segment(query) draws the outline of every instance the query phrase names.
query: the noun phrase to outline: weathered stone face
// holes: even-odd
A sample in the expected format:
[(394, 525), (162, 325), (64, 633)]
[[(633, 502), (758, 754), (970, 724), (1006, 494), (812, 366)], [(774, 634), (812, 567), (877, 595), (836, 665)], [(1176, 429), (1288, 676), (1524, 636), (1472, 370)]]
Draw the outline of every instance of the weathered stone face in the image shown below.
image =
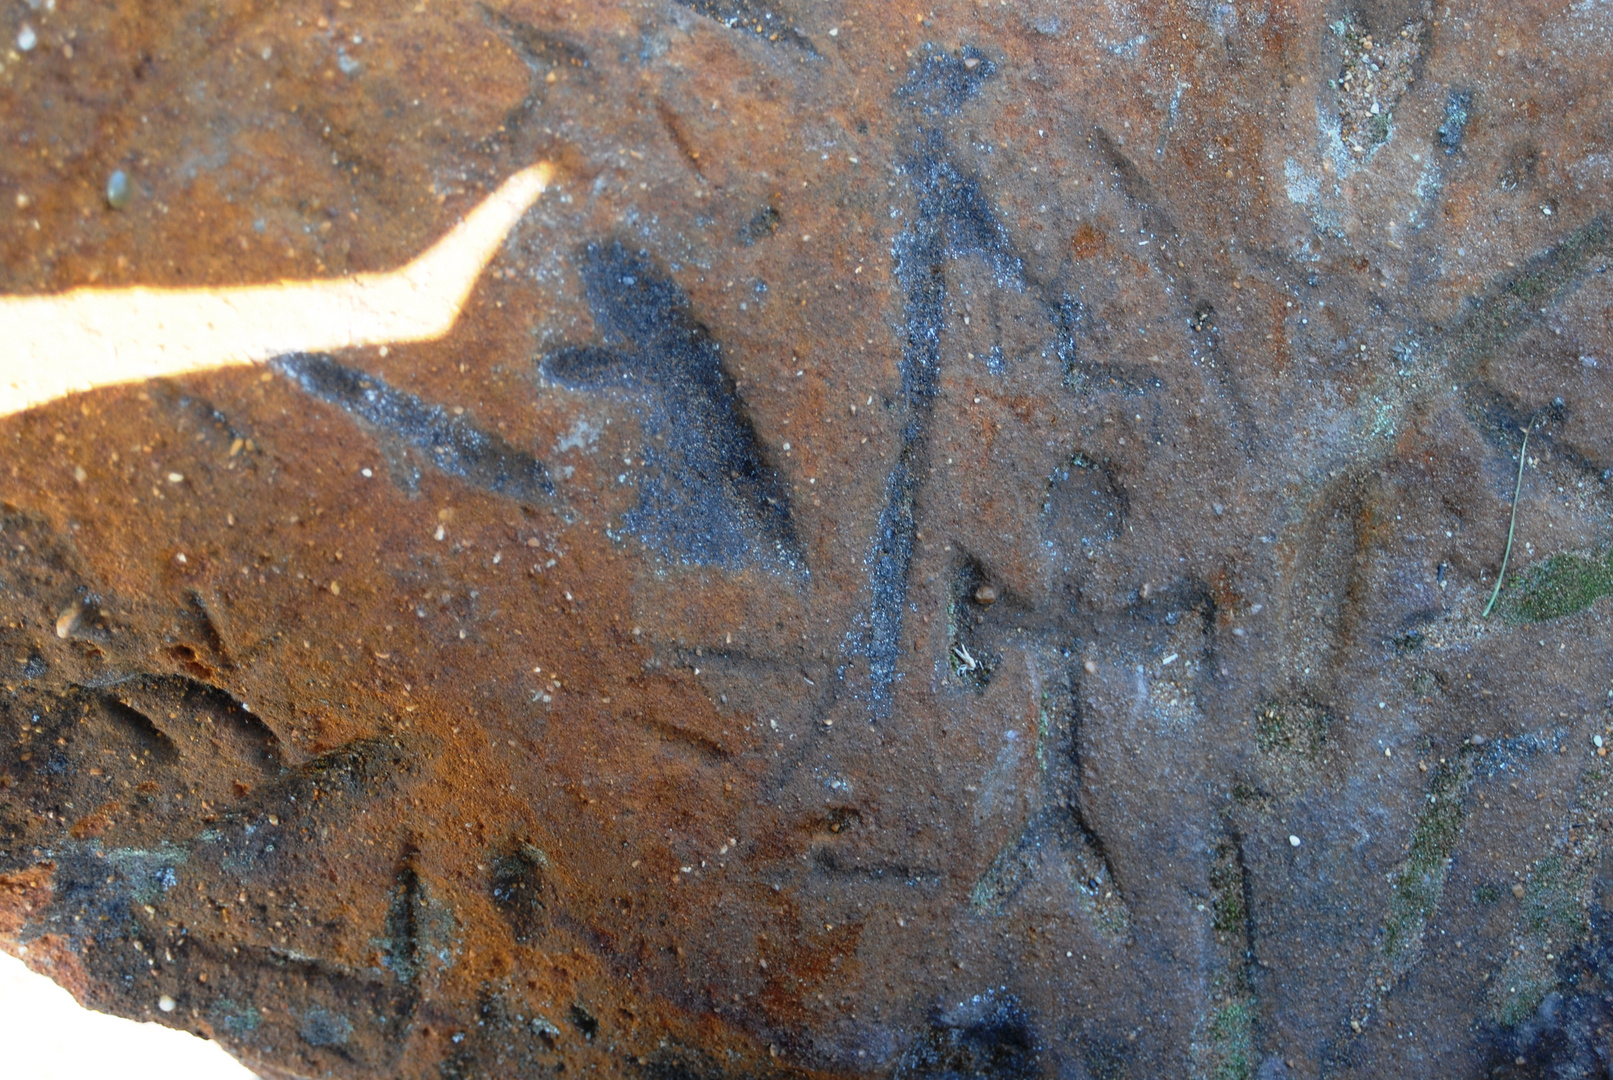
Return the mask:
[[(1613, 5), (1315, 5), (793, 2), (70, 5), (0, 13), (0, 255), (0, 292), (267, 281), (392, 268), (424, 248), (506, 175), (546, 157), (563, 175), (515, 230), (448, 339), (93, 392), (0, 423), (0, 936), (96, 1008), (204, 1031), (268, 1076), (822, 1075), (1156, 1077), (1577, 1075), (1606, 1067), (1613, 794), (1610, 648), (1613, 288), (1609, 286)], [(1484, 619), (1509, 539), (1508, 582)]]

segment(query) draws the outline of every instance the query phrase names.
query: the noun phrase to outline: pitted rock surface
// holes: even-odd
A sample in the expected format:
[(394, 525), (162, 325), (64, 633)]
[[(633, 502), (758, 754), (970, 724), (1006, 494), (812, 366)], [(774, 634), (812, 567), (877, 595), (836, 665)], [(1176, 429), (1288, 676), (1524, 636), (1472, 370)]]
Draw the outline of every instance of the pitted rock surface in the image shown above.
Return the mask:
[[(176, 3), (10, 6), (0, 65), (0, 290), (227, 284), (387, 270), (421, 251), (506, 175), (548, 157), (562, 176), (510, 236), (449, 338), (95, 391), (0, 422), (0, 941), (96, 1008), (206, 1034), (267, 1077), (1094, 1077), (1588, 1076), (1613, 1062), (1613, 654), (1610, 650), (1613, 260), (1613, 6), (1597, 0), (1496, 5), (966, 2)], [(108, 175), (122, 169), (130, 198), (107, 205)]]

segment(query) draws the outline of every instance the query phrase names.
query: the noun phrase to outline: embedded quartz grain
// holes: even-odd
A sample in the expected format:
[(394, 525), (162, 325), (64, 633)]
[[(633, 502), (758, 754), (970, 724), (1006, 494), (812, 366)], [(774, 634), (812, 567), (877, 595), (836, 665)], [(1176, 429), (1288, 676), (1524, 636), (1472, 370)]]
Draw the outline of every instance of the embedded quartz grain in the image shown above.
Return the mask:
[(29, 8), (34, 48), (0, 58), (0, 289), (245, 284), (392, 269), (426, 248), (510, 174), (546, 158), (560, 178), (509, 235), (447, 338), (94, 391), (0, 421), (0, 940), (98, 1008), (207, 1033), (266, 1076), (524, 1076), (585, 1069), (623, 1076), (1471, 1076), (1593, 1068), (1606, 1026), (1610, 697), (1609, 186), (1606, 73), (1613, 23), (1598, 4), (1300, 6), (788, 3), (211, 6)]

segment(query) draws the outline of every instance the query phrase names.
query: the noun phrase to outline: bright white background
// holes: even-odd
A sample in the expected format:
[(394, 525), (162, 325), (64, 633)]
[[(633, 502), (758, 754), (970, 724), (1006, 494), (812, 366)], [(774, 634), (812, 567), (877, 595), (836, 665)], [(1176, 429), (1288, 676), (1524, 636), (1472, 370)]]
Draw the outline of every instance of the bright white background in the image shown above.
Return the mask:
[(214, 1043), (153, 1023), (139, 1023), (82, 1009), (67, 992), (43, 976), (35, 974), (16, 958), (0, 951), (0, 1074), (8, 1080), (252, 1080), (257, 1078)]

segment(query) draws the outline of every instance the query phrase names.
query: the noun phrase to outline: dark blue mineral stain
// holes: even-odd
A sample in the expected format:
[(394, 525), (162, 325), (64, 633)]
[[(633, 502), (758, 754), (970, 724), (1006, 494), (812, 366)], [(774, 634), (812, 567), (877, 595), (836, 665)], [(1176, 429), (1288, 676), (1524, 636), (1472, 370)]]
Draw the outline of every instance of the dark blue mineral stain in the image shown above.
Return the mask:
[(318, 1047), (335, 1047), (345, 1045), (351, 1038), (354, 1032), (354, 1024), (343, 1015), (318, 1006), (304, 1014), (298, 1026), (299, 1036), (311, 1045)]
[(992, 61), (974, 47), (966, 47), (957, 55), (929, 50), (917, 69), (898, 91), (899, 99), (925, 119), (937, 119), (956, 115), (965, 103), (975, 96), (983, 83), (995, 73), (996, 69)]
[(625, 528), (668, 561), (733, 569), (754, 565), (806, 573), (794, 534), (788, 498), (757, 437), (732, 381), (721, 365), (720, 347), (691, 313), (686, 295), (644, 252), (633, 252), (619, 242), (589, 244), (578, 256), (587, 297), (602, 344), (564, 348), (542, 358), (539, 369), (546, 378), (572, 389), (608, 393), (629, 402), (644, 428), (638, 505), (622, 518)]
[[(962, 259), (978, 259), (992, 271), (999, 289), (1030, 293), (1047, 320), (1049, 336), (1044, 356), (1057, 355), (1077, 391), (1111, 390), (1135, 395), (1160, 386), (1157, 378), (1141, 378), (1081, 356), (1076, 344), (1085, 317), (1080, 304), (1059, 282), (1037, 281), (1030, 275), (982, 184), (957, 158), (945, 127), (997, 72), (992, 60), (971, 47), (954, 54), (930, 47), (897, 92), (898, 104), (911, 121), (897, 172), (906, 178), (917, 203), (910, 225), (895, 238), (892, 252), (894, 276), (904, 295), (904, 339), (899, 367), (905, 411), (898, 458), (887, 480), (886, 499), (868, 560), (869, 604), (847, 635), (839, 674), (845, 686), (854, 657), (867, 661), (867, 684), (849, 691), (866, 704), (870, 721), (889, 717), (900, 672), (901, 639), (917, 525), (914, 511), (922, 477), (928, 473), (929, 436), (939, 384), (949, 264)], [(989, 373), (1004, 376), (1008, 363), (999, 346), (985, 358)]]
[(1455, 154), (1461, 149), (1468, 126), (1473, 97), (1471, 90), (1452, 90), (1448, 94), (1442, 121), (1437, 130), (1440, 144), (1446, 154)]
[(932, 1017), (930, 1029), (917, 1038), (900, 1060), (893, 1074), (896, 1080), (976, 1080), (981, 1077), (996, 1080), (1027, 1080), (1040, 1074), (1036, 1059), (1039, 1044), (1028, 1018), (1015, 996), (993, 988)]
[(892, 709), (916, 527), (915, 496), (928, 454), (929, 433), (939, 381), (947, 289), (947, 263), (963, 257), (980, 258), (992, 269), (1002, 287), (1020, 289), (1025, 287), (1023, 265), (977, 180), (957, 167), (943, 132), (929, 123), (955, 114), (995, 70), (990, 61), (968, 48), (957, 56), (938, 52), (927, 56), (898, 93), (921, 119), (901, 167), (917, 197), (917, 212), (911, 225), (896, 238), (893, 251), (895, 277), (904, 294), (905, 336), (899, 368), (906, 414), (898, 457), (886, 484), (886, 501), (869, 561), (870, 600), (866, 618), (850, 635), (848, 653), (865, 657), (869, 667), (866, 701), (872, 719), (886, 718)]
[(772, 45), (794, 47), (813, 57), (820, 55), (811, 41), (796, 27), (794, 18), (787, 11), (772, 4), (753, 0), (674, 0), (679, 4), (719, 23), (728, 28), (751, 33)]
[(164, 841), (151, 849), (125, 848), (103, 849), (98, 841), (85, 844), (70, 841), (55, 853), (57, 868), (52, 900), (34, 933), (55, 932), (77, 939), (90, 938), (105, 947), (114, 947), (134, 922), (136, 906), (160, 903), (162, 897), (178, 883), (177, 869), (188, 860), (187, 852)]
[(481, 429), (462, 417), (391, 386), (375, 376), (337, 363), (326, 355), (292, 354), (272, 360), (272, 366), (312, 396), (341, 408), (387, 439), (420, 449), (440, 472), (464, 479), (491, 492), (525, 502), (550, 502), (555, 493), (545, 465), (528, 453)]

